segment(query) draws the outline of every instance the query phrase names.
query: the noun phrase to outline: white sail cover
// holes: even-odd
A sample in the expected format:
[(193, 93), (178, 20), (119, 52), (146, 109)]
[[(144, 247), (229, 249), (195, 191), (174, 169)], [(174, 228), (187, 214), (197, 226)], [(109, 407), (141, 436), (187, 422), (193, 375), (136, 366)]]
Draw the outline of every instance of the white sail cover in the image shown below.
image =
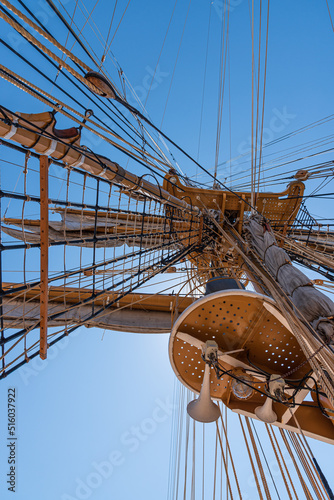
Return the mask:
[[(58, 242), (66, 240), (67, 244), (76, 246), (105, 248), (108, 247), (119, 247), (123, 245), (130, 247), (135, 247), (150, 248), (161, 244), (165, 242), (166, 237), (163, 233), (163, 226), (160, 227), (160, 232), (157, 224), (151, 227), (147, 224), (143, 226), (147, 233), (142, 236), (136, 233), (136, 225), (132, 222), (126, 222), (126, 233), (118, 235), (116, 231), (108, 230), (122, 224), (114, 221), (107, 221), (100, 217), (96, 222), (96, 229), (101, 228), (105, 230), (97, 234), (97, 241), (91, 241), (94, 237), (94, 226), (95, 220), (89, 217), (83, 216), (67, 215), (66, 220), (60, 221), (50, 221), (49, 225), (48, 238), (50, 243)], [(12, 237), (30, 244), (40, 244), (40, 226), (35, 224), (29, 223), (29, 220), (23, 221), (19, 219), (16, 222), (12, 221), (11, 225), (21, 229), (15, 229), (11, 227), (2, 226), (2, 231)], [(137, 227), (141, 227), (140, 223), (137, 223)]]
[[(116, 307), (107, 309), (101, 314), (91, 318), (92, 311), (92, 307), (88, 305), (82, 305), (75, 307), (68, 306), (66, 311), (64, 311), (64, 304), (60, 304), (56, 302), (49, 301), (48, 310), (48, 316), (59, 314), (57, 317), (48, 321), (48, 327), (59, 327), (65, 325), (69, 327), (83, 325), (86, 327), (95, 327), (109, 330), (134, 333), (142, 333), (146, 334), (151, 333), (169, 333), (172, 326), (172, 317), (170, 312), (134, 309), (129, 308), (118, 310)], [(6, 327), (18, 329), (23, 328), (31, 328), (39, 325), (40, 317), (40, 306), (39, 301), (27, 301), (3, 298), (3, 313), (5, 318), (4, 322)]]

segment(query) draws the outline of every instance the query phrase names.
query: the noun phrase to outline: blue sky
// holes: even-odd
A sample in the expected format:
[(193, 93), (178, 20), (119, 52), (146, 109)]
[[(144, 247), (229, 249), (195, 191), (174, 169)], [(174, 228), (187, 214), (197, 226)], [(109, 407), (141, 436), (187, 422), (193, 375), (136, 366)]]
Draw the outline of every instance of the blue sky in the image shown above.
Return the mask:
[[(175, 377), (168, 360), (168, 335), (140, 335), (112, 332), (103, 331), (82, 328), (65, 341), (51, 349), (46, 362), (36, 359), (0, 383), (1, 446), (0, 451), (0, 498), (12, 498), (5, 485), (7, 453), (5, 442), (7, 391), (11, 386), (17, 390), (17, 487), (16, 500), (69, 500), (84, 498), (95, 500), (167, 499), (169, 459)], [(266, 99), (264, 124), (269, 142), (333, 113), (333, 70), (334, 38), (325, 1), (271, 1)], [(197, 158), (204, 70), (210, 3), (192, 0), (162, 129), (187, 151)], [(248, 0), (234, 0), (230, 4), (230, 93), (225, 93), (222, 134), (219, 161), (224, 162), (248, 152), (251, 129), (251, 42)], [(112, 44), (112, 51), (140, 98), (146, 100), (149, 79), (156, 65), (174, 3), (160, 0), (132, 0)], [(201, 144), (199, 159), (206, 168), (213, 169), (215, 157), (220, 30), (223, 1), (213, 1), (211, 8), (211, 24)], [(184, 0), (177, 3), (175, 13), (160, 61), (156, 79), (147, 103), (147, 111), (155, 124), (160, 126), (189, 2)], [(16, 111), (43, 112), (46, 107), (0, 80), (1, 103)], [(292, 147), (331, 134), (331, 122), (271, 147), (268, 151), (279, 157), (280, 147)], [(67, 33), (49, 12), (43, 0), (36, 2), (31, 0), (26, 2), (52, 32), (56, 32), (60, 42), (65, 43)], [(1, 21), (1, 37), (41, 66), (43, 61)], [(102, 33), (106, 37), (114, 4), (101, 0), (92, 16)], [(36, 75), (1, 45), (1, 63), (37, 83)], [(331, 480), (333, 450), (328, 446), (312, 441), (312, 446), (324, 470)], [(137, 172), (137, 164), (128, 161), (110, 146), (97, 141), (93, 144), (97, 151)], [(332, 217), (333, 202), (313, 199), (308, 202), (309, 211), (323, 217)], [(250, 168), (247, 156), (243, 165), (238, 160), (219, 171), (221, 179)], [(17, 174), (14, 167), (10, 170), (2, 165), (2, 183), (7, 188), (14, 188)], [(173, 149), (178, 164), (191, 177), (200, 172)], [(287, 170), (305, 168), (315, 162), (331, 159), (330, 154), (282, 168)], [(100, 56), (103, 50), (88, 25), (83, 33)], [(255, 498), (246, 473), (242, 480), (245, 498)], [(116, 27), (127, 2), (121, 0), (113, 22)], [(117, 72), (108, 58), (105, 66), (119, 85)], [(239, 434), (234, 448), (239, 464), (247, 470), (246, 462), (238, 454)], [(77, 11), (75, 19), (80, 28), (83, 23), (83, 14)], [(205, 498), (212, 498), (211, 485), (208, 478)], [(96, 1), (83, 0), (87, 10), (91, 11)], [(84, 133), (82, 143), (92, 143), (92, 136)], [(67, 0), (66, 7), (72, 13), (76, 2)], [(214, 458), (209, 449), (207, 466), (209, 471)], [(76, 46), (75, 53), (87, 62), (87, 58)], [(307, 192), (311, 192), (318, 184), (309, 181)], [(45, 70), (53, 79), (56, 72), (45, 66)], [(285, 182), (269, 190), (284, 190)], [(44, 90), (53, 92), (51, 84), (44, 84)], [(59, 117), (60, 124), (66, 126), (69, 120)], [(8, 152), (1, 149), (0, 157), (5, 159)], [(230, 415), (232, 429), (238, 429)], [(229, 124), (229, 101), (231, 113), (231, 128)], [(67, 85), (60, 75), (59, 84)]]

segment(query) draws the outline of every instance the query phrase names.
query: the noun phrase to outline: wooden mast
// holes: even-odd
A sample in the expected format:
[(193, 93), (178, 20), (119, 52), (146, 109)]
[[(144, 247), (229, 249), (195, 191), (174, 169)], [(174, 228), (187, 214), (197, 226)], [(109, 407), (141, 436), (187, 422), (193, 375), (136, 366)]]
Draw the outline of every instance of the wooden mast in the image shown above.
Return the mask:
[(40, 275), (41, 283), (40, 288), (41, 292), (40, 297), (40, 356), (43, 360), (47, 358), (47, 339), (48, 317), (48, 242), (49, 225), (48, 208), (48, 176), (49, 160), (47, 156), (41, 156), (40, 159), (40, 236)]

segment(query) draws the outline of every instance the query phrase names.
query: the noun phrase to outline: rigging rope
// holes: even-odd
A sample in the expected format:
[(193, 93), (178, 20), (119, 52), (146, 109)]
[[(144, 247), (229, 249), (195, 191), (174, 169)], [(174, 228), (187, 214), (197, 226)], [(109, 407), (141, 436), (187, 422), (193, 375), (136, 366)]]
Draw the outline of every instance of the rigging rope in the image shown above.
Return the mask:
[(221, 135), (224, 94), (225, 87), (226, 63), (228, 50), (229, 38), (228, 40), (229, 30), (229, 17), (230, 9), (227, 9), (228, 13), (226, 17), (226, 9), (224, 12), (224, 16), (222, 17), (221, 38), (221, 54), (220, 73), (219, 78), (218, 101), (218, 105), (217, 109), (218, 111), (217, 120), (216, 141), (215, 164), (214, 176), (215, 180), (217, 176), (217, 168), (219, 155)]
[[(184, 485), (183, 500), (186, 500), (187, 484), (187, 476), (188, 458), (189, 438), (190, 418), (188, 414), (186, 414), (186, 430), (185, 447), (184, 476)], [(187, 390), (187, 405), (190, 401), (191, 394), (189, 390)]]
[(176, 59), (174, 65), (173, 71), (170, 84), (168, 91), (165, 105), (160, 125), (160, 129), (161, 128), (163, 123), (166, 111), (169, 98), (173, 81), (177, 64), (184, 35), (187, 21), (190, 9), (191, 3), (192, 0), (189, 0), (189, 2), (185, 20), (180, 40), (177, 54)]
[(261, 478), (262, 484), (264, 488), (267, 499), (267, 500), (271, 500), (271, 497), (268, 485), (266, 479), (261, 461), (254, 437), (253, 432), (250, 425), (249, 418), (250, 417), (245, 416), (245, 419), (249, 434), (253, 448), (254, 453), (257, 463)]
[[(78, 34), (75, 38), (76, 38), (70, 50), (71, 54), (77, 42), (77, 37), (80, 37), (86, 25), (93, 13), (95, 9), (99, 2), (99, 0), (96, 0), (96, 2), (93, 7), (89, 15), (86, 19), (85, 22), (80, 30)], [(71, 18), (71, 22), (70, 26), (72, 26), (74, 20), (75, 10)], [(78, 0), (76, 0), (76, 2), (75, 11), (78, 4)], [(66, 60), (68, 56), (66, 56), (65, 60), (66, 62)], [(66, 43), (65, 46), (66, 48)]]
[[(230, 481), (227, 464), (225, 454), (221, 437), (219, 430), (218, 420), (217, 422), (216, 420), (216, 431), (218, 438), (220, 446), (221, 452), (221, 456), (223, 460), (225, 471), (225, 475), (228, 487), (229, 492), (230, 494), (231, 500), (233, 500), (232, 490), (231, 486)], [(216, 473), (215, 476), (216, 478)]]
[[(334, 119), (334, 115), (330, 115), (326, 117), (315, 122), (309, 124), (294, 131), (284, 135), (263, 145), (262, 149), (270, 147), (283, 141), (289, 139), (294, 136), (305, 132), (314, 128), (325, 124)], [(247, 152), (243, 154), (231, 159), (232, 162), (240, 159), (240, 158), (248, 156), (252, 151)], [(226, 163), (226, 161), (219, 163), (218, 166), (224, 166)], [(230, 177), (234, 177), (240, 174), (237, 172)]]
[[(263, 132), (264, 124), (265, 97), (266, 93), (266, 88), (267, 66), (268, 45), (269, 31), (269, 14), (270, 0), (268, 0), (267, 11), (266, 41), (265, 54), (264, 75), (263, 92), (262, 111), (260, 131), (260, 137), (259, 160), (258, 183), (258, 190), (259, 192), (259, 187), (261, 171), (262, 157)], [(260, 78), (260, 73), (259, 76)]]
[(128, 2), (123, 13), (121, 18), (117, 26), (111, 41), (110, 42), (109, 47), (108, 45), (107, 53), (109, 52), (110, 48), (118, 30), (120, 26), (125, 14), (127, 10), (131, 0), (128, 0)]
[[(234, 462), (230, 447), (227, 430), (227, 406), (225, 406), (226, 413), (225, 411), (226, 427), (225, 425), (222, 416), (222, 412), (221, 415), (220, 414), (222, 427), (223, 430), (226, 442), (226, 447), (230, 457), (231, 463), (232, 468), (237, 488), (240, 500), (242, 500), (242, 497), (239, 482), (238, 480)], [(227, 451), (226, 454), (226, 463), (228, 459)]]
[[(135, 133), (139, 136), (138, 132), (134, 128), (127, 118), (124, 116), (122, 112), (117, 109), (113, 103), (110, 103), (115, 110), (111, 109), (107, 103), (100, 97), (97, 97), (98, 101), (99, 101), (114, 114), (116, 114), (114, 110), (118, 113), (121, 117), (121, 121), (128, 126), (132, 128)], [(63, 72), (62, 66), (58, 64), (58, 66), (53, 62), (51, 57), (46, 54), (42, 49), (38, 47), (28, 38), (28, 42), (33, 46), (57, 68), (61, 67), (61, 72)], [(71, 32), (76, 38), (76, 36), (71, 27), (57, 10), (56, 11), (58, 16), (65, 24), (68, 29), (72, 31)], [(90, 99), (92, 99), (93, 94), (89, 97), (76, 83), (72, 81), (73, 84)], [(49, 33), (40, 21), (37, 19), (38, 23), (42, 26), (45, 32)], [(95, 64), (95, 60), (91, 56), (88, 51), (86, 51), (90, 57)], [(63, 73), (66, 78), (71, 81), (70, 77), (65, 73)], [(13, 17), (9, 15), (13, 22), (16, 22)], [(17, 24), (23, 29), (23, 26), (18, 23)], [(94, 102), (103, 112), (101, 107)], [(76, 40), (81, 42), (77, 36)], [(87, 85), (84, 79), (85, 88)], [(116, 88), (114, 84), (112, 85)], [(96, 101), (96, 95), (95, 98)]]
[[(63, 67), (71, 74), (87, 87), (89, 87), (92, 92), (95, 92), (96, 87), (82, 77), (82, 76), (55, 54), (44, 45), (42, 44), (25, 29), (18, 24), (15, 20), (13, 20), (2, 11), (0, 11), (0, 17), (12, 27), (25, 38), (34, 45), (44, 52), (58, 63), (58, 65)], [(88, 71), (90, 71), (90, 68), (80, 61), (72, 53), (71, 55), (71, 59), (75, 59), (75, 62), (79, 61), (78, 64), (84, 68)], [(28, 20), (22, 19), (26, 22), (29, 21), (28, 25), (32, 24), (35, 25), (37, 30), (44, 33), (45, 37), (48, 37), (48, 35), (36, 25), (23, 15), (20, 15)], [(53, 39), (56, 46), (58, 45), (64, 54), (69, 52), (57, 42)], [(9, 3), (5, 0), (0, 0), (3, 4), (3, 2)]]
[[(45, 0), (48, 4), (56, 14), (66, 27), (75, 39), (76, 41), (84, 51), (89, 58), (96, 64), (96, 62), (94, 58), (93, 60), (92, 54), (84, 45), (81, 41), (79, 37), (74, 31), (72, 27), (72, 23), (75, 24), (74, 21), (74, 16), (69, 15), (70, 21), (71, 19), (71, 24), (69, 25), (61, 13), (52, 0)], [(78, 4), (78, 0), (76, 0), (76, 7)], [(46, 31), (45, 27), (44, 28)]]
[(278, 498), (280, 500), (280, 496), (270, 467), (268, 463), (268, 461), (266, 455), (262, 446), (261, 441), (258, 435), (253, 419), (251, 420), (251, 424), (256, 436), (258, 444), (260, 448), (265, 461), (266, 465), (268, 469), (269, 474), (273, 484)]
[[(11, 19), (4, 13), (0, 12), (0, 17), (4, 18), (4, 19), (29, 41), (38, 47), (48, 55), (60, 64), (61, 60), (54, 54), (41, 44), (33, 37), (22, 27), (15, 21)], [(172, 144), (176, 147), (204, 171), (214, 178), (210, 173), (181, 148), (156, 127), (144, 116), (139, 112), (135, 110), (138, 115), (147, 122), (165, 138)], [(95, 87), (78, 74), (78, 73), (65, 63), (64, 62), (64, 67), (74, 76), (90, 88), (94, 92)], [(186, 20), (187, 19), (189, 12), (191, 1), (190, 0), (188, 8)], [(224, 186), (228, 191), (232, 191), (220, 182), (218, 183)], [(129, 107), (125, 101), (122, 101), (123, 104)], [(43, 30), (39, 30), (42, 32), (47, 36), (48, 36)], [(7, 3), (7, 0), (0, 0)], [(185, 22), (184, 29), (187, 22)], [(182, 33), (181, 42), (183, 35)], [(175, 65), (174, 68), (175, 71)]]
[[(256, 109), (256, 113), (255, 136), (255, 145), (254, 166), (255, 170), (254, 175), (254, 191), (255, 189), (256, 178), (257, 162), (258, 140), (259, 119), (260, 97), (260, 93), (261, 59), (261, 37), (262, 33), (261, 29), (262, 21), (262, 0), (260, 0), (259, 5), (259, 36), (258, 59), (258, 65), (257, 72), (258, 76), (257, 81)], [(255, 192), (254, 201), (256, 204), (256, 194)], [(259, 171), (260, 176), (260, 168)]]
[[(140, 161), (142, 156), (131, 152), (129, 150), (113, 141), (104, 135), (90, 127), (88, 125), (66, 111), (62, 108), (68, 108), (72, 113), (76, 113), (81, 118), (104, 130), (111, 135), (121, 140), (136, 151), (140, 153), (143, 151), (124, 139), (87, 118), (78, 111), (75, 110), (61, 101), (59, 99), (56, 105), (49, 100), (54, 98), (48, 94), (24, 79), (23, 78), (0, 65), (1, 72), (0, 76), (4, 79), (12, 83), (22, 90), (35, 97), (58, 112), (66, 116), (102, 139), (111, 144), (118, 149), (127, 154), (129, 154), (138, 161)], [(148, 153), (145, 154), (162, 165), (167, 166), (165, 162), (154, 157)], [(143, 165), (150, 169), (149, 165), (154, 168), (162, 169), (150, 161)], [(46, 95), (47, 99), (45, 99), (42, 95)], [(40, 92), (42, 96), (37, 93)], [(19, 83), (20, 80), (23, 84)]]
[[(111, 135), (120, 139), (126, 144), (131, 147), (136, 151), (141, 152), (141, 150), (124, 139), (94, 122), (87, 118), (78, 111), (77, 111), (58, 100), (57, 104), (53, 104), (49, 99), (53, 98), (43, 91), (23, 78), (0, 65), (1, 72), (0, 76), (22, 90), (35, 97), (48, 106), (52, 107), (56, 111), (66, 116), (99, 137), (123, 152), (131, 155), (135, 159), (140, 160), (141, 156), (131, 152), (129, 150), (113, 141), (104, 135), (90, 127), (85, 123), (83, 123), (77, 118), (61, 108), (68, 108), (72, 113), (76, 113), (81, 118), (97, 126)], [(148, 153), (145, 153), (150, 157), (161, 164), (167, 166), (164, 162), (158, 160)], [(146, 168), (149, 164), (154, 168), (160, 168), (152, 162), (147, 162)], [(46, 95), (47, 99), (41, 96)], [(19, 83), (20, 80), (23, 84), (23, 85)], [(38, 95), (39, 91), (42, 95)]]
[(319, 489), (318, 486), (315, 481), (305, 457), (296, 439), (295, 435), (291, 433), (288, 430), (288, 435), (291, 441), (296, 453), (309, 481), (317, 499), (322, 500), (324, 500), (324, 497), (322, 493)]
[(144, 104), (144, 108), (146, 107), (147, 101), (149, 97), (152, 85), (154, 81), (156, 73), (160, 60), (164, 47), (167, 37), (171, 24), (173, 18), (177, 3), (178, 0), (175, 0), (174, 6), (172, 12), (167, 29), (165, 35), (160, 51), (156, 65), (154, 69), (152, 77), (147, 94)]
[[(255, 175), (254, 154), (254, 81), (255, 77), (254, 60), (254, 0), (252, 0), (251, 27), (251, 42), (252, 40), (251, 49), (251, 57), (252, 69), (251, 82), (252, 80), (251, 89), (251, 206), (254, 207), (255, 203)], [(251, 211), (253, 212), (253, 208)]]
[[(158, 147), (159, 151), (165, 156), (157, 145), (150, 135), (148, 134), (150, 138), (155, 145), (157, 147)], [(62, 21), (67, 24), (65, 25), (70, 29), (71, 29), (66, 22), (59, 12), (60, 11), (57, 11), (61, 17)], [(121, 116), (125, 116), (116, 108), (117, 112), (121, 114)], [(76, 37), (75, 33), (73, 31), (72, 35)], [(91, 59), (95, 62), (96, 63), (95, 59)], [(112, 106), (115, 107), (115, 106), (112, 102)], [(126, 118), (126, 120), (128, 123), (129, 125), (129, 122)], [(143, 127), (146, 132), (147, 132), (145, 128)], [(178, 168), (179, 168), (177, 164), (176, 164)], [(133, 128), (132, 124), (131, 127)], [(41, 24), (40, 21), (39, 24)], [(78, 37), (77, 40), (79, 40)], [(130, 110), (132, 113), (131, 109)], [(148, 123), (150, 123), (149, 121)]]
[[(278, 445), (275, 434), (273, 428), (266, 423), (265, 424), (266, 428), (276, 459), (277, 462), (285, 485), (289, 500), (293, 500), (287, 481), (285, 474), (283, 470), (281, 462), (278, 454), (278, 450), (283, 460), (283, 456), (279, 446)], [(292, 483), (290, 475), (287, 468), (286, 469), (287, 473), (290, 479), (291, 484)], [(294, 487), (293, 486), (293, 490), (295, 494), (297, 500), (298, 500), (298, 498)], [(284, 461), (284, 465), (286, 466), (285, 463)]]
[(330, 20), (333, 32), (334, 32), (334, 26), (332, 18), (331, 13), (329, 6), (328, 0), (326, 0), (327, 7)]
[[(203, 115), (204, 106), (205, 88), (206, 84), (207, 68), (209, 41), (210, 29), (211, 23), (212, 3), (210, 3), (209, 12), (209, 18), (207, 36), (205, 59), (203, 83), (202, 98), (201, 107), (200, 120), (199, 135), (198, 142), (197, 161), (199, 161), (200, 146), (201, 138), (202, 127)], [(197, 178), (197, 167), (196, 169), (196, 180)]]
[(117, 7), (118, 0), (115, 0), (115, 3), (112, 15), (106, 40), (105, 46), (102, 57), (101, 58), (101, 63), (100, 70), (105, 60), (107, 51), (108, 43), (112, 25), (113, 23), (114, 18), (116, 9)]
[[(334, 497), (332, 491), (329, 486), (327, 481), (318, 464), (316, 460), (308, 442), (295, 414), (290, 409), (290, 412), (299, 430), (300, 434), (300, 442), (303, 446), (306, 454), (305, 458), (305, 462), (307, 458), (309, 462), (308, 468), (316, 484), (316, 479), (314, 475), (311, 470), (313, 465), (316, 475), (319, 479), (322, 487), (325, 489), (326, 495), (330, 500), (333, 500)], [(290, 438), (294, 440), (295, 447), (298, 447), (300, 455), (303, 455), (303, 451), (300, 446), (300, 445), (296, 436), (293, 436), (291, 432), (289, 432)], [(315, 486), (319, 488), (319, 484)]]
[[(91, 68), (88, 66), (81, 60), (75, 56), (72, 52), (68, 50), (62, 45), (53, 37), (31, 20), (6, 0), (0, 0), (0, 2), (4, 5), (25, 23), (52, 44), (65, 55), (71, 59), (75, 63), (80, 67), (87, 71), (91, 71)], [(33, 40), (35, 44), (44, 50), (52, 57), (53, 53), (42, 44), (35, 38), (25, 29), (20, 27), (17, 22), (10, 19), (3, 11), (0, 16), (4, 20), (17, 31), (26, 38)], [(60, 66), (64, 65), (64, 61), (58, 58), (58, 62)], [(96, 88), (92, 84), (92, 89)]]
[(252, 456), (250, 450), (247, 438), (245, 432), (244, 428), (240, 414), (238, 414), (239, 420), (243, 435), (247, 450), (254, 477), (256, 484), (260, 500), (264, 500), (263, 497), (258, 478), (254, 464)]

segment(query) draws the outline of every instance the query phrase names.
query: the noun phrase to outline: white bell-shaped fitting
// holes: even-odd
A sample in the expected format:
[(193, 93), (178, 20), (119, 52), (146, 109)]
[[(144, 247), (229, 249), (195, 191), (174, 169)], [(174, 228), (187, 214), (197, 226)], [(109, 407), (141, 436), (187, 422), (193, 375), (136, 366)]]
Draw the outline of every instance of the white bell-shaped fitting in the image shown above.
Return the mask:
[(273, 423), (277, 421), (277, 415), (273, 410), (272, 408), (273, 400), (270, 398), (268, 396), (264, 404), (265, 405), (260, 406), (255, 409), (255, 414), (258, 418), (264, 422), (269, 423)]
[(203, 382), (199, 397), (189, 403), (187, 407), (187, 411), (190, 417), (197, 421), (204, 423), (214, 422), (219, 418), (220, 414), (220, 410), (217, 404), (212, 401), (210, 393), (210, 368), (209, 364), (206, 364), (204, 373)]

